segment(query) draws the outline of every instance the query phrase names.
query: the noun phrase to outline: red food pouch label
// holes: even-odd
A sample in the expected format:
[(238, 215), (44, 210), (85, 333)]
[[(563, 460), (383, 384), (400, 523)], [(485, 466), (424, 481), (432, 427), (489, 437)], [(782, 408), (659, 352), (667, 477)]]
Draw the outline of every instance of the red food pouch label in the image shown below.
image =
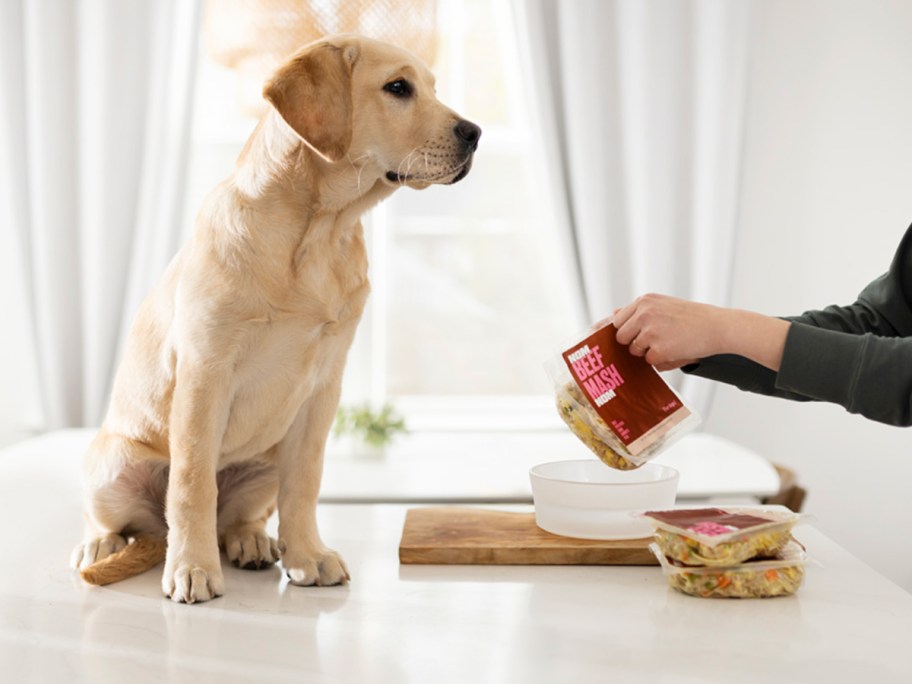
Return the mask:
[(616, 340), (617, 329), (610, 323), (561, 354), (575, 382), (598, 415), (618, 437), (632, 455), (637, 455), (659, 440), (666, 432), (689, 416), (690, 412), (658, 373), (644, 358), (635, 356)]

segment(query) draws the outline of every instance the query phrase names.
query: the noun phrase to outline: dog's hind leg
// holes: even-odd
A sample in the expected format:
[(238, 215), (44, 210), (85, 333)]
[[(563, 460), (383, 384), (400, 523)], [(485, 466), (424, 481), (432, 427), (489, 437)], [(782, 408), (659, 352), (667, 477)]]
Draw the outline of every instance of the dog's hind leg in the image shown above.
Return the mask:
[(125, 548), (129, 538), (144, 535), (162, 540), (166, 534), (163, 505), (167, 474), (167, 458), (147, 445), (115, 435), (100, 433), (91, 446), (85, 460), (87, 497), (85, 506), (86, 530), (82, 542), (75, 547), (71, 556), (71, 567), (82, 571)]
[(219, 543), (233, 565), (245, 569), (260, 569), (269, 567), (278, 561), (279, 555), (276, 540), (268, 535), (265, 529), (266, 522), (275, 510), (278, 487), (277, 469), (273, 463), (263, 460), (253, 460), (230, 465), (218, 472), (218, 523)]
[(84, 570), (90, 566), (119, 551), (127, 545), (127, 541), (122, 535), (111, 532), (96, 532), (91, 526), (87, 526), (83, 541), (74, 548), (70, 558), (70, 566), (75, 570)]

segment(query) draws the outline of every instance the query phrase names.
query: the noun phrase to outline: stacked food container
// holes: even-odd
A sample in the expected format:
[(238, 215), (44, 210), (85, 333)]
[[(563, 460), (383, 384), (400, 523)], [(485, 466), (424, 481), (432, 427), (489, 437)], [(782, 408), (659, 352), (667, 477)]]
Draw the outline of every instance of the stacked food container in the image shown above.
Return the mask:
[(792, 529), (801, 516), (782, 507), (732, 507), (650, 511), (645, 514), (653, 523), (655, 540), (650, 548), (659, 561), (671, 587), (686, 594), (708, 598), (761, 598), (792, 595), (803, 581), (807, 558), (804, 549), (792, 536)]

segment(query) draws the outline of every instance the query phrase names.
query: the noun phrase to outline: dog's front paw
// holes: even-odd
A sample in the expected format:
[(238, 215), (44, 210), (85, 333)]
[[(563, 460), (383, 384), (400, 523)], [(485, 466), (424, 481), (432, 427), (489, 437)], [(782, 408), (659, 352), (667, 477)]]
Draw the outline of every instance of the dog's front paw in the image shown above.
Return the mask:
[(310, 553), (290, 553), (286, 551), (282, 556), (282, 564), (291, 583), (301, 586), (329, 586), (341, 584), (350, 580), (350, 575), (344, 562), (337, 552), (327, 549), (323, 549)]
[(71, 555), (70, 564), (73, 569), (84, 570), (95, 563), (124, 548), (127, 544), (126, 538), (112, 532), (104, 535), (87, 540), (75, 547)]
[(224, 594), (224, 582), (222, 570), (218, 563), (195, 562), (189, 559), (173, 559), (169, 557), (166, 563), (162, 581), (162, 589), (165, 596), (176, 602), (187, 603), (204, 602)]
[(268, 536), (261, 527), (253, 526), (243, 526), (231, 529), (224, 534), (223, 545), (228, 559), (237, 567), (250, 570), (269, 567), (277, 562), (279, 555), (276, 540)]

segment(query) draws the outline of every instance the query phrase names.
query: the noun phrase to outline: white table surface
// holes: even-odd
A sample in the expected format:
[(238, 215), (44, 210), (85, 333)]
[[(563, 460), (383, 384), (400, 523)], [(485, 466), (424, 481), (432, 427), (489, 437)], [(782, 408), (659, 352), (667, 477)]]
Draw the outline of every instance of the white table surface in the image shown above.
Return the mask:
[(319, 509), (322, 537), (344, 555), (354, 578), (349, 586), (305, 589), (288, 585), (277, 568), (252, 573), (226, 565), (226, 596), (209, 603), (191, 606), (175, 604), (160, 597), (160, 569), (105, 588), (87, 587), (67, 569), (67, 558), (81, 531), (79, 486), (75, 479), (77, 458), (0, 450), (0, 512), (7, 560), (0, 565), (0, 682), (278, 682), (453, 683), (704, 682), (912, 682), (912, 596), (884, 578), (809, 524), (795, 531), (819, 566), (810, 566), (803, 586), (794, 597), (763, 600), (706, 600), (681, 595), (668, 588), (657, 567), (399, 566), (397, 550), (407, 506), (325, 504)]
[[(386, 502), (391, 503), (433, 503), (456, 502), (483, 503), (532, 503), (528, 471), (533, 466), (547, 461), (596, 458), (569, 430), (523, 433), (414, 433), (398, 440), (381, 456), (360, 456), (344, 453), (344, 445), (330, 441), (321, 491), (321, 501), (336, 503)], [(709, 499), (741, 502), (778, 492), (779, 478), (769, 460), (729, 440), (705, 433), (691, 433), (674, 444), (654, 461), (676, 468), (680, 474), (678, 499), (684, 501)], [(0, 451), (21, 458), (79, 459), (95, 434), (95, 429), (73, 429), (52, 432), (20, 442)]]

